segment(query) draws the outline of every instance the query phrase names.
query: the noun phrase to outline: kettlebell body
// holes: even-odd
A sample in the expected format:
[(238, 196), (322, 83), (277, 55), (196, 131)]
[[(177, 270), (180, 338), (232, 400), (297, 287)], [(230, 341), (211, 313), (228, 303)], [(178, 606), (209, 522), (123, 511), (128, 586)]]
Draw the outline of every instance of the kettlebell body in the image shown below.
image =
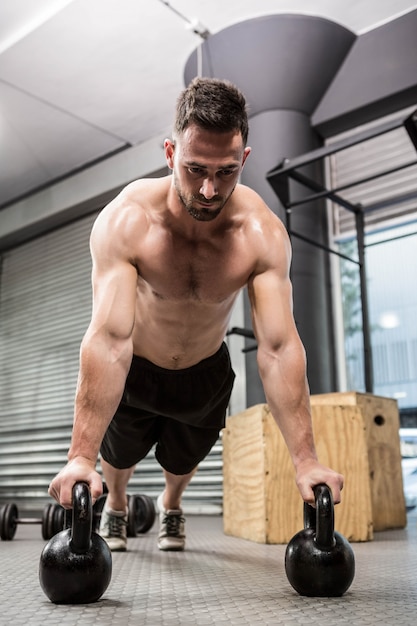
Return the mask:
[(86, 483), (78, 483), (74, 486), (73, 495), (73, 512), (72, 527), (64, 530), (53, 537), (44, 548), (41, 555), (39, 570), (39, 576), (41, 587), (49, 599), (55, 604), (72, 604), (91, 603), (97, 601), (105, 591), (110, 583), (112, 570), (112, 561), (111, 552), (103, 538), (96, 533), (92, 532), (92, 511), (90, 491)]
[(315, 597), (331, 597), (342, 596), (350, 586), (354, 578), (355, 568), (354, 554), (348, 541), (340, 534), (334, 531), (334, 509), (330, 489), (325, 485), (319, 485), (315, 488), (316, 502), (316, 509), (305, 503), (304, 508), (304, 518), (305, 528), (299, 532), (292, 538), (287, 547), (285, 557), (285, 568), (288, 580), (295, 590), (301, 595)]

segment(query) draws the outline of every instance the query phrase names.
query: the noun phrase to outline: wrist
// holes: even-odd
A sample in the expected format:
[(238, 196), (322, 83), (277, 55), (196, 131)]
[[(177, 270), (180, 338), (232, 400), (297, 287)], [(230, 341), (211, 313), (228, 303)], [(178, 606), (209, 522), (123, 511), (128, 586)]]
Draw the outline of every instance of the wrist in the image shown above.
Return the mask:
[(86, 464), (91, 465), (92, 468), (95, 468), (98, 459), (88, 455), (77, 453), (73, 453), (70, 449), (67, 456), (69, 464)]
[(303, 455), (302, 457), (298, 458), (293, 461), (296, 472), (305, 471), (309, 466), (318, 464), (318, 458), (315, 451), (307, 455)]

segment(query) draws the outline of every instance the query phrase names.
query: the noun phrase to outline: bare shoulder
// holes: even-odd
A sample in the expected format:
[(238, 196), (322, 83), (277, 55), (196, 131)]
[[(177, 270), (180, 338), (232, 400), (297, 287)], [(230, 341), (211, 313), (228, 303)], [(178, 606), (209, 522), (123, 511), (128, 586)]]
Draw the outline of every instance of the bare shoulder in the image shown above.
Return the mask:
[(282, 256), (282, 254), (287, 257), (290, 253), (290, 244), (287, 231), (282, 221), (268, 206), (257, 192), (247, 186), (239, 185), (236, 189), (236, 203), (238, 207), (238, 211), (242, 213), (242, 221), (246, 233), (252, 245), (256, 247), (265, 256), (266, 252), (271, 261), (273, 256)]
[(137, 241), (147, 232), (150, 222), (166, 204), (166, 197), (169, 184), (169, 177), (152, 179), (140, 179), (129, 184), (101, 211), (94, 224), (91, 237), (92, 245), (96, 240), (102, 245), (106, 243), (110, 246), (127, 245), (133, 240)]

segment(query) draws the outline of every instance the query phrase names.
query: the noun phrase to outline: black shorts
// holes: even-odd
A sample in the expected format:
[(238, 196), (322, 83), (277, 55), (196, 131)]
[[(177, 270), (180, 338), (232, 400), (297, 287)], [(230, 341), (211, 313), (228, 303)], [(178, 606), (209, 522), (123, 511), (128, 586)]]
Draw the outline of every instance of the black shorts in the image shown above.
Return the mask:
[(170, 473), (180, 475), (187, 474), (205, 458), (218, 438), (220, 430), (225, 427), (225, 417), (235, 377), (226, 344), (222, 344), (218, 352), (212, 356), (191, 367), (179, 370), (168, 370), (157, 366), (143, 358), (134, 355), (121, 402), (106, 432), (101, 447), (101, 457), (115, 468), (122, 469), (131, 467), (146, 456), (155, 443), (155, 455), (161, 466)]

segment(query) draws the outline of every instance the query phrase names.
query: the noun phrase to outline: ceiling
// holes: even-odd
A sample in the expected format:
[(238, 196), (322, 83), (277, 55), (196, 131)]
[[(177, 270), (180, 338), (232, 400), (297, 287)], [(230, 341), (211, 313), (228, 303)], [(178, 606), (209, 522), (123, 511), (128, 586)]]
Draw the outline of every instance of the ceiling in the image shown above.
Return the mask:
[(83, 167), (117, 151), (169, 132), (176, 99), (183, 86), (183, 73), (186, 61), (202, 40), (193, 30), (197, 22), (213, 34), (237, 22), (269, 14), (286, 13), (312, 14), (332, 20), (359, 34), (417, 8), (416, 0), (258, 0), (119, 0), (3, 0), (0, 4), (0, 208)]

